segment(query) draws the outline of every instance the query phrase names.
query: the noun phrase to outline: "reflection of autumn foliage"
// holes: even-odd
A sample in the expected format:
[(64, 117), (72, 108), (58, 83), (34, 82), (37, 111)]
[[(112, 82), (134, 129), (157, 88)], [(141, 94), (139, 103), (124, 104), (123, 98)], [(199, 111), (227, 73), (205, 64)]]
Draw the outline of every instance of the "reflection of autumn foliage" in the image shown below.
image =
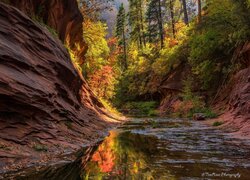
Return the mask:
[(113, 170), (115, 163), (115, 155), (111, 147), (112, 147), (114, 139), (114, 135), (115, 136), (117, 135), (115, 133), (111, 133), (110, 135), (98, 149), (94, 154), (92, 157), (92, 161), (97, 162), (99, 167), (101, 171), (105, 173), (110, 172)]
[(114, 165), (114, 161), (115, 157), (113, 156), (111, 152), (107, 151), (99, 151), (95, 153), (92, 158), (92, 161), (94, 161), (98, 162), (98, 164), (101, 170), (101, 172), (108, 173), (106, 172), (111, 172), (113, 169)]
[[(86, 173), (86, 177), (90, 177), (94, 179), (103, 179), (105, 177), (109, 177), (109, 179), (128, 179), (126, 178), (135, 179), (141, 179), (143, 176), (143, 179), (151, 179), (152, 175), (151, 170), (147, 171), (148, 166), (147, 161), (147, 157), (145, 154), (150, 148), (154, 144), (149, 140), (144, 138), (144, 136), (136, 134), (130, 134), (129, 132), (121, 133), (118, 131), (111, 131), (109, 135), (98, 148), (92, 157), (91, 161), (87, 165), (85, 169)], [(137, 146), (139, 144), (142, 146)]]

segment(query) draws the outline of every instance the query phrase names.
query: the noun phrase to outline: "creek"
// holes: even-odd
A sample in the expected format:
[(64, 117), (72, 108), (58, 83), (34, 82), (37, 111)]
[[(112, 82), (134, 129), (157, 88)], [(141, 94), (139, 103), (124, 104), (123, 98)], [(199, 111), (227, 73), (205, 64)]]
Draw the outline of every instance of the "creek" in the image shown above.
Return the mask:
[[(57, 170), (47, 171), (48, 179), (58, 179), (59, 177), (67, 179), (92, 179), (97, 180), (101, 179), (148, 180), (154, 179), (159, 180), (170, 180), (181, 179), (185, 180), (212, 179), (235, 179), (250, 180), (250, 141), (236, 139), (232, 137), (220, 130), (206, 125), (200, 122), (185, 119), (149, 118), (132, 119), (118, 128), (111, 130), (109, 134), (92, 154), (84, 168), (73, 168), (76, 167), (81, 167), (81, 161), (77, 161), (73, 163), (64, 165), (59, 174)], [(29, 178), (46, 176), (45, 172), (34, 175)]]

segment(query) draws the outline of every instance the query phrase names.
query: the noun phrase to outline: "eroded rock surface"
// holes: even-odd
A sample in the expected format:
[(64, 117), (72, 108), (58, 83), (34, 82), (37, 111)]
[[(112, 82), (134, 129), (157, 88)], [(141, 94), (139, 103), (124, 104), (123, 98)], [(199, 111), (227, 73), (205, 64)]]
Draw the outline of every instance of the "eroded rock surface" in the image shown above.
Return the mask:
[(218, 95), (214, 103), (215, 109), (219, 112), (225, 112), (220, 118), (225, 120), (228, 123), (224, 124), (234, 129), (239, 133), (244, 136), (250, 136), (250, 130), (249, 132), (250, 126), (250, 43), (248, 42), (243, 45), (243, 46), (238, 48), (235, 52), (234, 59), (236, 62), (242, 66), (242, 69), (236, 73), (230, 78), (229, 82), (224, 85), (219, 91)]
[(77, 0), (17, 0), (9, 0), (10, 4), (16, 7), (27, 15), (31, 18), (37, 21), (44, 23), (53, 29), (58, 33), (60, 39), (65, 43), (67, 43), (74, 52), (77, 52), (77, 56), (78, 56), (80, 60), (84, 61), (84, 56), (87, 50), (87, 46), (83, 38), (83, 28), (82, 26), (83, 18), (78, 8)]
[[(37, 161), (47, 162), (52, 156), (69, 152), (80, 147), (85, 143), (89, 143), (93, 138), (97, 139), (101, 135), (97, 133), (111, 125), (107, 117), (105, 121), (101, 103), (94, 96), (83, 79), (74, 66), (71, 61), (67, 51), (60, 41), (55, 39), (46, 28), (33, 21), (27, 16), (17, 9), (7, 5), (0, 3), (0, 107), (0, 172), (4, 172), (11, 168), (17, 169), (23, 166), (28, 166), (31, 158), (33, 163)], [(20, 159), (26, 159), (26, 161), (20, 161)]]
[(187, 78), (187, 74), (191, 73), (190, 72), (190, 68), (187, 64), (183, 63), (181, 63), (178, 67), (169, 74), (166, 79), (163, 80), (160, 86), (159, 91), (161, 92), (162, 96), (161, 104), (159, 109), (161, 113), (165, 114), (172, 113), (176, 110), (174, 110), (175, 105), (181, 101), (180, 98), (180, 93), (182, 92), (183, 86), (183, 81)]

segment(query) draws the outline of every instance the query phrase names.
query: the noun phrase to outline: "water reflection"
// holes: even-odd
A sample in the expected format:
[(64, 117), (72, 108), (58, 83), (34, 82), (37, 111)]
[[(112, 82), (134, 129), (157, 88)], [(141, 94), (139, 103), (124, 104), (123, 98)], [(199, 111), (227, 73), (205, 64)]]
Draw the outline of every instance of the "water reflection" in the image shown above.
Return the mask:
[[(159, 119), (155, 120), (154, 126), (146, 121), (137, 119), (124, 125), (119, 129), (111, 131), (110, 134), (98, 148), (82, 172), (82, 179), (92, 179), (97, 180), (101, 179), (136, 180), (148, 180), (155, 179), (159, 180), (164, 179), (170, 180), (181, 179), (229, 179), (226, 177), (203, 177), (203, 173), (225, 173), (234, 174), (238, 173), (242, 176), (236, 179), (249, 179), (250, 165), (250, 151), (249, 146), (239, 146), (231, 142), (233, 139), (225, 137), (221, 132), (195, 122), (191, 122), (186, 120), (175, 120)], [(235, 141), (242, 143), (239, 139)]]
[(150, 160), (150, 154), (158, 153), (155, 146), (157, 139), (152, 136), (148, 136), (137, 134), (131, 133), (128, 131), (123, 132), (119, 130), (115, 130), (110, 132), (110, 134), (100, 146), (93, 156), (91, 160), (85, 168), (84, 179), (146, 179), (148, 180), (153, 179), (153, 172), (149, 166)]
[[(194, 121), (159, 118), (152, 122), (145, 119), (135, 119), (124, 125), (118, 129), (110, 131), (110, 135), (98, 146), (93, 146), (87, 147), (81, 151), (82, 153), (75, 162), (62, 165), (47, 167), (41, 171), (25, 171), (22, 177), (19, 176), (12, 179), (39, 180), (78, 180), (82, 179), (87, 180), (103, 180), (107, 179), (116, 180), (180, 180), (227, 179), (236, 179), (249, 180), (250, 164), (250, 141), (237, 139), (224, 135), (221, 131), (213, 129)], [(240, 174), (240, 178), (218, 177), (209, 177), (212, 173), (219, 174), (223, 173), (227, 175)]]

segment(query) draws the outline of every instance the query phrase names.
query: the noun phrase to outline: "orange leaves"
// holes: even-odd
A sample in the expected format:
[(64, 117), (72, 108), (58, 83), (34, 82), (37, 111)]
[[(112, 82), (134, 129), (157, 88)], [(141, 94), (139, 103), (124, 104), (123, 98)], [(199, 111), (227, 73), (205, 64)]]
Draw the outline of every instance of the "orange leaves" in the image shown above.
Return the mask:
[(105, 173), (110, 172), (113, 170), (115, 164), (114, 159), (115, 161), (115, 157), (112, 152), (111, 149), (107, 149), (106, 151), (104, 150), (99, 150), (93, 155), (92, 160), (93, 161), (97, 162), (99, 167), (101, 171), (101, 172)]
[(193, 107), (194, 109), (194, 104), (191, 100), (187, 101), (183, 101), (177, 100), (179, 101), (174, 102), (173, 107), (173, 112), (176, 113), (178, 112), (182, 114), (188, 114)]
[(118, 134), (114, 133), (111, 132), (110, 136), (107, 138), (101, 146), (100, 145), (97, 151), (96, 151), (92, 157), (92, 161), (97, 162), (98, 166), (103, 173), (107, 173), (112, 171), (115, 165), (115, 154), (112, 148), (113, 148), (114, 141), (117, 135)]
[(112, 67), (108, 65), (105, 65), (100, 69), (96, 71), (89, 77), (89, 84), (90, 86), (94, 91), (98, 97), (107, 99), (112, 97), (113, 96), (113, 92), (114, 86), (116, 80), (115, 78), (115, 74)]

